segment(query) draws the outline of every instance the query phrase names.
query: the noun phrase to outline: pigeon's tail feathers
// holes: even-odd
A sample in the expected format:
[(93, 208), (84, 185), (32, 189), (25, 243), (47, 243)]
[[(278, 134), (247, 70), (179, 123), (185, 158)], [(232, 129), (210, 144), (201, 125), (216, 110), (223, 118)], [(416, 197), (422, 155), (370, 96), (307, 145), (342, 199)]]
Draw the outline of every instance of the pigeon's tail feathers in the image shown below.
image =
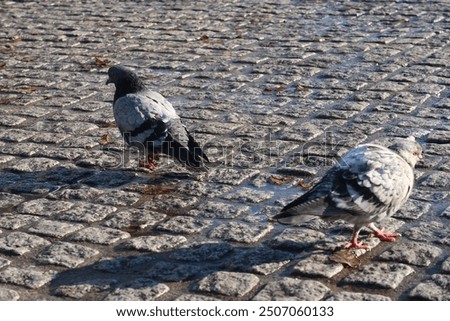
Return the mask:
[(188, 144), (188, 148), (192, 154), (203, 162), (209, 163), (210, 162), (207, 156), (204, 152), (202, 148), (200, 146), (194, 139), (192, 135), (188, 133), (188, 139), (189, 137)]
[(183, 164), (190, 167), (205, 168), (206, 170), (204, 163), (209, 161), (202, 149), (199, 145), (189, 133), (185, 127), (178, 118), (172, 121), (172, 122), (167, 135), (165, 145), (164, 152), (170, 155), (175, 158)]
[(298, 224), (309, 221), (314, 217), (323, 216), (327, 209), (327, 205), (324, 198), (320, 198), (312, 200), (308, 200), (306, 193), (299, 198), (284, 207), (280, 213), (272, 218), (280, 223), (285, 224)]
[(172, 138), (169, 133), (166, 149), (164, 147), (164, 151), (168, 150), (166, 153), (173, 157), (183, 164), (190, 167), (205, 167), (203, 159), (198, 156), (198, 152), (192, 150), (187, 146), (182, 145), (180, 142)]

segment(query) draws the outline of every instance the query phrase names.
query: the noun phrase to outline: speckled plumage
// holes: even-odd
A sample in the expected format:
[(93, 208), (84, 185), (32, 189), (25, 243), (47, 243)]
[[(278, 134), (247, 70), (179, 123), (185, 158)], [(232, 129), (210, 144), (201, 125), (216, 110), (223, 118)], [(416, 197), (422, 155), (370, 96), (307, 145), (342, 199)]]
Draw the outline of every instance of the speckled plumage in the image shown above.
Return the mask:
[(162, 152), (174, 157), (184, 165), (204, 168), (204, 162), (208, 162), (208, 158), (183, 124), (172, 105), (160, 94), (147, 88), (141, 79), (130, 69), (118, 65), (111, 67), (108, 71), (109, 78), (107, 83), (114, 83), (116, 88), (113, 105), (113, 112), (116, 123), (125, 140), (129, 145), (136, 146), (146, 152), (150, 159)]
[(310, 215), (319, 216), (323, 218), (343, 219), (355, 225), (352, 241), (347, 247), (366, 247), (357, 241), (360, 230), (367, 225), (380, 239), (393, 242), (398, 235), (380, 231), (374, 224), (394, 214), (406, 201), (410, 196), (414, 183), (414, 174), (413, 170), (416, 163), (422, 156), (421, 146), (411, 138), (407, 139), (399, 139), (397, 143), (388, 148), (373, 144), (366, 144), (358, 146), (350, 151), (334, 166), (328, 171), (318, 184), (309, 191), (283, 208), (281, 213), (272, 218), (284, 224), (295, 224), (307, 220)]

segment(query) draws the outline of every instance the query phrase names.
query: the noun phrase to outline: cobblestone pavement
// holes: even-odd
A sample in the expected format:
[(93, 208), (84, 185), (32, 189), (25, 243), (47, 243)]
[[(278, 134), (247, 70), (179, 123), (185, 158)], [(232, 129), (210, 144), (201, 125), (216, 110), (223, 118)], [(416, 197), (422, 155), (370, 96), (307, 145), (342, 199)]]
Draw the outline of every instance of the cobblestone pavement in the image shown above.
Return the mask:
[[(91, 1), (83, 2), (57, 1), (1, 1), (0, 40), (1, 105), (0, 114), (0, 300), (450, 300), (450, 196), (450, 47), (450, 1), (240, 1), (153, 1), (137, 3)], [(395, 136), (405, 137), (414, 133), (425, 147), (425, 160), (417, 166), (417, 185), (409, 202), (383, 227), (403, 233), (397, 243), (377, 242), (366, 230), (361, 238), (372, 246), (371, 252), (342, 251), (342, 243), (350, 238), (351, 226), (343, 222), (330, 223), (317, 220), (294, 228), (268, 222), (268, 218), (314, 183), (340, 154), (359, 143), (373, 141), (385, 143)], [(133, 68), (156, 90), (167, 96), (213, 161), (208, 174), (192, 172), (165, 158), (156, 173), (137, 167), (140, 154), (125, 147), (113, 122), (112, 108), (113, 86), (105, 86), (107, 68), (117, 62)]]

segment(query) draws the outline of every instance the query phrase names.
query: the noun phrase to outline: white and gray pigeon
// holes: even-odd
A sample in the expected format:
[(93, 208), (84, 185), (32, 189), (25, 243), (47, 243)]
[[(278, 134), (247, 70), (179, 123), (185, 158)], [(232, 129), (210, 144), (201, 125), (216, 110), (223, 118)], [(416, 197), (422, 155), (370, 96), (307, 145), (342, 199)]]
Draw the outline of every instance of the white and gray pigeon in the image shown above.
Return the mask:
[(182, 123), (171, 103), (160, 94), (149, 89), (134, 71), (120, 65), (109, 67), (107, 84), (114, 83), (116, 87), (113, 104), (113, 112), (116, 123), (124, 139), (129, 145), (138, 147), (145, 152), (148, 158), (148, 163), (140, 163), (140, 166), (146, 167), (152, 170), (156, 169), (156, 159), (161, 152), (173, 157), (187, 166), (207, 169), (203, 163), (210, 162), (202, 149)]
[(360, 145), (346, 153), (337, 164), (333, 166), (313, 188), (294, 201), (284, 207), (280, 213), (272, 218), (283, 224), (296, 224), (306, 221), (315, 215), (325, 219), (342, 219), (355, 225), (351, 241), (344, 246), (348, 248), (369, 248), (358, 241), (359, 233), (364, 226), (369, 227), (380, 240), (394, 242), (400, 234), (384, 232), (376, 227), (375, 223), (393, 215), (406, 202), (410, 195), (414, 184), (414, 166), (422, 157), (422, 149), (412, 136), (405, 139), (400, 139), (388, 148), (374, 144), (366, 144)]

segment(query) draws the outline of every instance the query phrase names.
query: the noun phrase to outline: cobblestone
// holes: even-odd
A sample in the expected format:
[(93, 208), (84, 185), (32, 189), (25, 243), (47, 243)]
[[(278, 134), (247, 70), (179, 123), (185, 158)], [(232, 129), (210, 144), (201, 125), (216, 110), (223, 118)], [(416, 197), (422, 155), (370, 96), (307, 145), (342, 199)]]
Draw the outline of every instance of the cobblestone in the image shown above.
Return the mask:
[(230, 272), (216, 272), (212, 274), (207, 276), (199, 281), (196, 287), (196, 290), (205, 292), (218, 294), (230, 297), (241, 297), (253, 289), (259, 282), (259, 278), (253, 274)]
[(379, 258), (383, 260), (392, 261), (410, 264), (418, 266), (428, 266), (431, 264), (432, 260), (442, 254), (442, 250), (434, 246), (429, 245), (416, 242), (404, 242), (395, 245), (391, 248), (380, 255)]
[(123, 244), (126, 248), (155, 252), (163, 252), (179, 246), (188, 240), (182, 236), (162, 235), (160, 236), (146, 236), (138, 237), (124, 243)]
[(157, 283), (151, 280), (136, 280), (131, 282), (123, 284), (118, 284), (116, 289), (106, 296), (104, 300), (121, 301), (135, 301), (139, 300), (144, 301), (154, 300), (169, 291), (171, 289), (165, 284), (161, 283)]
[(56, 272), (52, 270), (41, 271), (33, 269), (28, 269), (9, 267), (4, 270), (0, 271), (0, 282), (10, 284), (18, 285), (23, 286), (27, 288), (33, 289), (37, 289), (49, 282), (53, 279), (56, 274)]
[(6, 253), (17, 255), (22, 255), (28, 252), (33, 248), (48, 245), (50, 244), (50, 242), (40, 237), (35, 236), (20, 232), (13, 232), (2, 238), (0, 238), (0, 251)]
[(448, 289), (450, 285), (450, 276), (446, 275), (435, 274), (431, 276), (431, 279), (420, 284), (415, 287), (410, 293), (410, 297), (417, 299), (426, 300), (430, 300), (449, 301), (450, 297)]
[(96, 293), (100, 293), (101, 294), (106, 291), (110, 289), (113, 282), (109, 282), (102, 280), (90, 280), (88, 284), (63, 285), (58, 287), (54, 290), (54, 294), (58, 296), (67, 297), (73, 299), (82, 299), (86, 298), (89, 294)]
[(344, 266), (338, 263), (333, 263), (329, 261), (328, 256), (319, 254), (314, 256), (314, 254), (304, 259), (300, 260), (294, 267), (293, 270), (296, 274), (300, 274), (309, 277), (319, 277), (330, 278), (343, 270)]
[(71, 238), (76, 241), (107, 245), (115, 243), (120, 240), (130, 238), (130, 234), (119, 230), (108, 228), (103, 228), (89, 227), (75, 233)]
[(334, 294), (326, 300), (335, 301), (391, 301), (390, 298), (382, 295), (378, 295), (365, 293), (359, 293), (343, 291), (338, 293)]
[(265, 235), (272, 229), (272, 226), (267, 224), (260, 224), (252, 225), (244, 223), (234, 222), (225, 223), (217, 227), (210, 232), (210, 237), (222, 239), (227, 241), (231, 241), (247, 243), (252, 243), (256, 242)]
[(83, 225), (79, 224), (74, 224), (55, 221), (47, 220), (41, 220), (31, 226), (28, 230), (29, 232), (43, 235), (48, 236), (59, 238), (63, 237), (78, 230), (83, 228)]
[(51, 264), (60, 265), (72, 268), (77, 266), (84, 262), (87, 259), (98, 254), (98, 250), (92, 249), (88, 247), (76, 244), (69, 243), (65, 242), (60, 242), (52, 245), (42, 251), (38, 254), (37, 259), (40, 263), (47, 264)]
[(101, 205), (90, 203), (78, 202), (75, 207), (66, 211), (60, 215), (60, 218), (65, 220), (77, 222), (93, 222), (100, 221), (106, 217), (109, 214), (116, 211), (117, 207), (106, 205)]
[(70, 202), (60, 201), (53, 201), (45, 199), (36, 199), (20, 204), (16, 210), (20, 213), (36, 215), (43, 216), (53, 216), (59, 214), (59, 213), (70, 209), (74, 204)]
[(317, 301), (322, 299), (330, 290), (330, 289), (318, 281), (308, 280), (301, 280), (290, 278), (282, 278), (281, 280), (268, 283), (253, 299), (257, 301)]
[(343, 284), (353, 284), (365, 286), (374, 286), (379, 288), (396, 289), (400, 285), (404, 278), (414, 272), (414, 269), (405, 264), (387, 263), (373, 263), (365, 266), (359, 271), (350, 275), (343, 280)]
[[(227, 6), (210, 0), (178, 3), (165, 1), (130, 3), (94, 0), (88, 3), (1, 1), (2, 12), (0, 82), (0, 300), (399, 300), (448, 300), (450, 192), (450, 94), (448, 6), (447, 0), (366, 2), (354, 1), (289, 2), (251, 1), (230, 2)], [(379, 241), (364, 228), (360, 237), (372, 250), (341, 251), (343, 244), (349, 240), (353, 226), (343, 221), (330, 222), (317, 219), (290, 227), (267, 221), (284, 206), (313, 185), (342, 154), (357, 144), (369, 142), (390, 143), (393, 137), (415, 135), (424, 148), (424, 157), (415, 170), (417, 181), (410, 200), (391, 218), (380, 223), (381, 228), (403, 234), (394, 244)], [(195, 172), (161, 156), (158, 169), (152, 172), (138, 167), (143, 154), (127, 146), (115, 125), (112, 111), (113, 87), (105, 85), (108, 67), (117, 63), (134, 68), (150, 87), (166, 96), (211, 160), (208, 172)]]
[(2, 288), (1, 290), (0, 288), (0, 301), (16, 301), (20, 299), (20, 296), (18, 292), (10, 289), (6, 289)]

